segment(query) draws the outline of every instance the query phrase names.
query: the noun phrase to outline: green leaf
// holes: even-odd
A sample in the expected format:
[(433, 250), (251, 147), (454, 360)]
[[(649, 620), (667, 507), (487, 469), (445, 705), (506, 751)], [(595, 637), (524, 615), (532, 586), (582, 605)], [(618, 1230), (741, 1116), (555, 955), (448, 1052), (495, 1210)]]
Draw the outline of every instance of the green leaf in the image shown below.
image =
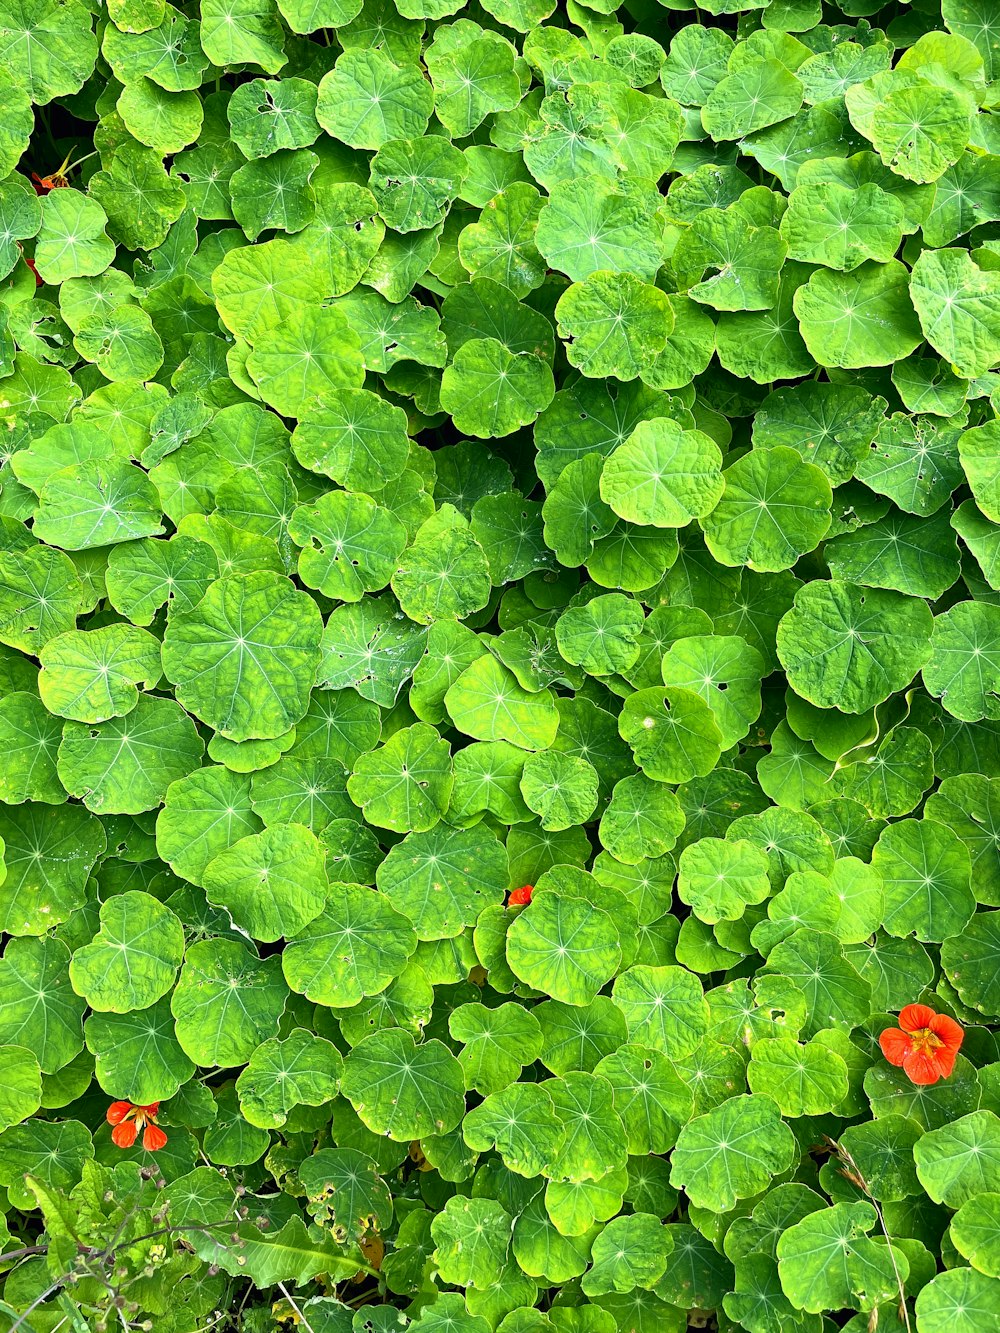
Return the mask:
[(45, 196), (42, 205), (42, 222), (35, 249), (36, 263), (40, 274), (46, 282), (57, 284), (69, 278), (98, 275), (106, 270), (115, 257), (115, 246), (106, 234), (107, 215), (97, 201), (73, 188), (53, 190)]
[(369, 51), (348, 49), (342, 53), (333, 69), (324, 75), (319, 84), (316, 118), (326, 133), (354, 148), (376, 149), (393, 139), (419, 138), (426, 128), (433, 102), (431, 89), (416, 65), (397, 65), (383, 51), (376, 48)]
[(293, 588), (289, 580), (262, 570), (248, 575), (231, 575), (213, 582), (197, 607), (171, 616), (163, 642), (163, 668), (168, 679), (175, 685), (177, 697), (196, 716), (233, 741), (279, 737), (305, 714), (319, 662), (320, 616), (312, 599)]
[(634, 379), (650, 366), (672, 330), (674, 319), (669, 299), (660, 291), (631, 274), (600, 271), (570, 286), (560, 298), (556, 308), (559, 333), (566, 343), (569, 362), (589, 378), (613, 377), (625, 381)]
[(85, 1037), (88, 1051), (95, 1056), (95, 1073), (101, 1088), (107, 1095), (145, 1105), (172, 1097), (191, 1078), (195, 1067), (177, 1040), (169, 999), (165, 997), (143, 1010), (126, 1014), (92, 1013), (85, 1022)]
[(685, 848), (680, 857), (677, 890), (682, 901), (688, 904), (700, 919), (710, 924), (725, 920), (739, 920), (748, 905), (763, 902), (771, 893), (766, 856), (748, 841), (705, 838), (691, 844)]
[(408, 920), (392, 908), (384, 896), (351, 882), (332, 885), (323, 911), (310, 923), (303, 936), (291, 938), (281, 955), (281, 965), (290, 988), (314, 1002), (336, 1008), (351, 1008), (364, 997), (381, 993), (403, 970), (417, 946), (417, 938)]
[(0, 1130), (5, 1130), (30, 1118), (39, 1109), (41, 1101), (41, 1074), (38, 1062), (31, 1050), (15, 1045), (7, 1045), (0, 1054), (0, 1074), (2, 1078), (0, 1085)]
[(994, 1316), (996, 1298), (998, 1293), (996, 1280), (982, 1273), (966, 1267), (958, 1267), (937, 1275), (921, 1289), (917, 1301), (917, 1314), (921, 1329), (929, 1333), (972, 1333), (980, 1327), (987, 1327)]
[(357, 805), (364, 810), (367, 821), (379, 827), (392, 829), (398, 832), (424, 832), (434, 827), (447, 810), (453, 785), (452, 763), (449, 745), (430, 724), (418, 723), (395, 733), (383, 746), (360, 757), (348, 781), (348, 792)]
[(0, 808), (0, 836), (4, 844), (5, 875), (0, 888), (0, 919), (6, 932), (12, 935), (41, 935), (65, 921), (86, 902), (86, 887), (92, 867), (106, 849), (107, 839), (99, 819), (79, 806), (49, 806), (26, 802), (21, 806)]
[(821, 366), (848, 368), (889, 365), (909, 355), (924, 337), (910, 298), (907, 269), (894, 258), (883, 264), (867, 261), (847, 274), (819, 268), (796, 292), (793, 303), (803, 339), (811, 355)]
[(520, 427), (531, 424), (552, 400), (555, 389), (551, 371), (547, 363), (529, 352), (514, 353), (495, 338), (474, 338), (464, 343), (458, 350), (452, 363), (444, 372), (441, 382), (441, 405), (451, 413), (460, 432), (480, 438), (496, 438), (509, 435)]
[(962, 249), (946, 249), (938, 251), (924, 251), (916, 260), (910, 282), (910, 291), (924, 337), (952, 366), (956, 374), (973, 379), (992, 367), (1000, 357), (1000, 320), (997, 315), (997, 295), (1000, 285), (997, 275), (983, 270)]
[(619, 732), (630, 745), (638, 765), (649, 778), (677, 784), (708, 773), (717, 764), (722, 748), (722, 735), (707, 704), (692, 691), (674, 687), (637, 690), (627, 698), (619, 719)]
[(401, 1142), (449, 1132), (459, 1124), (464, 1113), (464, 1083), (460, 1064), (444, 1044), (434, 1039), (417, 1045), (410, 1034), (394, 1027), (366, 1038), (352, 1049), (344, 1061), (342, 1091), (366, 1126), (374, 1132)]
[(161, 672), (159, 644), (152, 635), (130, 625), (111, 625), (89, 632), (71, 631), (48, 641), (39, 654), (42, 669), (39, 674), (38, 688), (46, 708), (58, 716), (82, 722), (96, 723), (129, 713), (139, 701), (138, 686), (152, 688), (159, 682)]
[(930, 1130), (914, 1144), (914, 1158), (920, 1183), (934, 1201), (956, 1209), (977, 1195), (995, 1192), (1000, 1181), (1000, 1120), (991, 1110), (979, 1110), (963, 1116), (950, 1124)]
[(92, 942), (76, 950), (70, 963), (69, 974), (74, 990), (85, 998), (92, 1010), (120, 1013), (147, 1008), (171, 990), (184, 953), (183, 925), (171, 910), (146, 893), (128, 892), (114, 896), (100, 910), (100, 928)]
[(208, 862), (201, 875), (207, 898), (215, 905), (226, 909), (237, 926), (255, 939), (268, 942), (297, 934), (321, 913), (327, 894), (324, 849), (314, 834), (300, 824), (275, 824), (239, 840)]
[(514, 1221), (498, 1202), (489, 1198), (467, 1199), (455, 1196), (447, 1201), (443, 1210), (435, 1216), (431, 1224), (431, 1231), (436, 1247), (433, 1258), (443, 1281), (452, 1285), (485, 1289), (498, 1279), (506, 1264)]
[(66, 1066), (82, 1048), (82, 1019), (86, 1004), (74, 994), (68, 982), (69, 949), (53, 936), (40, 939), (11, 939), (6, 946), (0, 965), (0, 1038), (5, 1045), (21, 1046), (34, 1052), (44, 1074), (51, 1074)]
[(800, 1044), (789, 1036), (758, 1040), (752, 1047), (748, 1078), (751, 1092), (768, 1096), (777, 1104), (783, 1115), (794, 1117), (806, 1115), (820, 1115), (835, 1111), (848, 1093), (848, 1068), (835, 1051), (814, 1043)]
[(885, 892), (886, 911), (883, 924), (890, 934), (902, 936), (914, 933), (921, 940), (942, 940), (961, 933), (968, 924), (975, 909), (975, 900), (970, 884), (970, 861), (967, 848), (948, 827), (931, 819), (908, 819), (888, 826), (880, 836), (872, 857), (872, 865), (882, 875)]
[(840, 1204), (812, 1213), (789, 1227), (779, 1239), (777, 1246), (778, 1268), (783, 1292), (797, 1309), (815, 1313), (829, 1308), (846, 1306), (867, 1308), (898, 1297), (899, 1282), (904, 1280), (909, 1268), (901, 1252), (867, 1236), (878, 1220), (875, 1208), (868, 1202)]
[(462, 672), (446, 692), (445, 705), (454, 724), (466, 735), (484, 741), (506, 741), (525, 750), (544, 750), (553, 743), (559, 723), (559, 715), (552, 695), (546, 690), (535, 693), (522, 688), (512, 673), (490, 654), (477, 659)]
[(276, 955), (261, 961), (249, 947), (235, 940), (211, 939), (195, 942), (188, 947), (181, 973), (171, 1000), (177, 1039), (186, 1056), (200, 1065), (230, 1067), (246, 1064), (257, 1047), (271, 1036), (284, 1008), (288, 993), (281, 976), (281, 961)]
[(796, 593), (794, 607), (782, 618), (777, 631), (777, 652), (795, 692), (821, 708), (834, 707), (849, 713), (862, 713), (906, 686), (931, 655), (932, 616), (925, 602), (898, 593), (833, 581), (808, 583)]
[(90, 809), (104, 814), (134, 814), (158, 808), (170, 784), (198, 768), (205, 747), (192, 720), (174, 700), (143, 694), (129, 714), (94, 724), (66, 721), (56, 764), (62, 786)]
[(291, 1110), (298, 1105), (319, 1106), (333, 1099), (339, 1088), (340, 1056), (332, 1044), (302, 1029), (295, 1029), (286, 1039), (269, 1039), (258, 1047), (237, 1080), (236, 1089), (242, 1114), (253, 1125), (267, 1129), (280, 1128), (286, 1121)]
[(789, 1169), (795, 1157), (795, 1142), (792, 1133), (782, 1121), (776, 1104), (768, 1095), (733, 1096), (709, 1112), (697, 1116), (682, 1128), (672, 1155), (671, 1183), (682, 1188), (695, 1206), (717, 1212), (727, 1212), (738, 1200), (759, 1194), (775, 1176)]
[(791, 194), (788, 211), (782, 219), (780, 231), (788, 246), (790, 258), (850, 272), (868, 259), (884, 264), (893, 258), (902, 240), (905, 218), (902, 203), (875, 184), (867, 184), (854, 191), (833, 181), (800, 184)]
[(640, 423), (625, 442), (610, 455), (603, 467), (600, 485), (601, 498), (618, 516), (631, 522), (659, 527), (683, 527), (694, 518), (703, 518), (714, 509), (724, 489), (721, 471), (722, 456), (713, 440), (699, 430), (686, 430), (667, 417)]
[(567, 1004), (582, 1005), (589, 1003), (616, 973), (622, 957), (618, 932), (610, 916), (599, 908), (590, 908), (580, 899), (563, 897), (554, 889), (538, 893), (508, 929), (506, 952), (508, 963), (515, 975), (527, 985)]
[(393, 907), (411, 922), (419, 940), (451, 939), (476, 922), (482, 909), (491, 903), (501, 903), (508, 884), (507, 855), (501, 843), (484, 826), (457, 832), (440, 826), (427, 832), (411, 833), (393, 847), (379, 867), (376, 878), (378, 888)]
[(754, 449), (723, 473), (725, 490), (716, 507), (701, 521), (709, 550), (721, 563), (732, 566), (745, 565), (752, 570), (775, 571), (791, 567), (804, 552), (814, 549), (828, 530), (832, 490), (819, 468), (802, 460), (794, 450), (778, 447), (770, 450)]
[(419, 624), (429, 624), (436, 620), (462, 618), (487, 605), (490, 589), (489, 567), (484, 551), (471, 532), (468, 521), (451, 504), (443, 506), (420, 526), (413, 542), (404, 553), (392, 577), (392, 587), (404, 612)]
[(959, 1253), (970, 1261), (978, 1272), (993, 1278), (998, 1277), (998, 1242), (1000, 1238), (1000, 1195), (993, 1193), (977, 1194), (966, 1201), (951, 1220), (950, 1237)]
[(670, 1060), (679, 1060), (696, 1050), (708, 1030), (709, 1009), (698, 978), (681, 967), (637, 965), (630, 968), (615, 979), (612, 997), (626, 1019), (630, 1041), (663, 1054)]

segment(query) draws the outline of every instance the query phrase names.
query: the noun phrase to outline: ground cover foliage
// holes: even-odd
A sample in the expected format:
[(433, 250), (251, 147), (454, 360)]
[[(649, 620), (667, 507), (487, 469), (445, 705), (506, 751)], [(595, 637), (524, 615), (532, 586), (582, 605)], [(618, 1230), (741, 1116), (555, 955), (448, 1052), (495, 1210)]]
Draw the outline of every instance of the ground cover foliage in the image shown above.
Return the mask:
[[(690, 1326), (763, 1333), (987, 1333), (1000, 1325), (1000, 585), (1000, 12), (992, 1), (688, 1), (362, 0), (0, 0), (0, 753), (0, 847), (0, 1141), (2, 1329), (310, 1330), (314, 1333), (678, 1333)], [(917, 1002), (964, 1027), (959, 1055), (912, 1054)]]

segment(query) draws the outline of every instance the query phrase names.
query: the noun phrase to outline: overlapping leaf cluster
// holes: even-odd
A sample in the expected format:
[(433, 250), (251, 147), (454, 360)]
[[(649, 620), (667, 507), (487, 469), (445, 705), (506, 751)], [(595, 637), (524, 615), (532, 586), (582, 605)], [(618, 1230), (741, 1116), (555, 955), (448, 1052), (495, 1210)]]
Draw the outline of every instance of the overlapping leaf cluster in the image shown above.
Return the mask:
[[(690, 1323), (753, 1333), (913, 1327), (920, 1333), (985, 1333), (1000, 1309), (1000, 226), (1000, 14), (993, 0), (711, 0), (632, 1), (472, 0), (0, 0), (0, 755), (0, 927), (0, 1180), (8, 1213), (2, 1327), (104, 1329), (110, 1316), (169, 1333), (216, 1327), (481, 1333), (679, 1333)], [(915, 999), (959, 1017), (968, 1032), (952, 1078), (918, 1089), (879, 1056), (877, 1035)], [(103, 1116), (110, 1098), (159, 1105), (168, 1145), (153, 1157), (113, 1147)], [(46, 179), (68, 148), (84, 159), (50, 190)], [(505, 906), (510, 888), (536, 885), (528, 907)]]

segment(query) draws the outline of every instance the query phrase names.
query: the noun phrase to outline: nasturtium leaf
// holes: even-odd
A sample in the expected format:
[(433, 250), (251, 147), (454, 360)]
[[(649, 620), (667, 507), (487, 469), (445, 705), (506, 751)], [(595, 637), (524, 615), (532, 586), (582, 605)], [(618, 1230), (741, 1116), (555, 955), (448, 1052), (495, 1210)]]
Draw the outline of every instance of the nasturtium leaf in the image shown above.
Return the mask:
[(391, 512), (381, 508), (366, 496), (343, 492), (326, 492), (315, 504), (294, 510), (288, 525), (289, 534), (300, 550), (298, 561), (299, 574), (306, 585), (343, 601), (359, 601), (365, 593), (386, 587), (406, 544), (406, 528)]
[(282, 415), (300, 418), (324, 407), (329, 394), (335, 390), (360, 387), (364, 377), (359, 341), (344, 312), (334, 305), (291, 313), (287, 320), (261, 333), (246, 361), (246, 369), (256, 385), (261, 398)]
[(273, 1038), (259, 1045), (237, 1081), (236, 1088), (242, 1113), (251, 1124), (267, 1129), (278, 1128), (287, 1121), (289, 1113), (298, 1105), (318, 1106), (333, 1099), (339, 1090), (340, 1054), (332, 1044), (298, 1027), (286, 1039)]
[(787, 1229), (777, 1242), (778, 1266), (782, 1290), (797, 1309), (813, 1313), (835, 1306), (851, 1305), (855, 1302), (874, 1305), (898, 1295), (898, 1286), (908, 1268), (902, 1252), (866, 1235), (875, 1227), (878, 1215), (871, 1203), (865, 1201), (839, 1204), (809, 1214)]
[(947, 527), (944, 514), (925, 519), (892, 512), (885, 517), (852, 532), (842, 533), (826, 545), (825, 552), (832, 575), (839, 580), (894, 589), (912, 596), (921, 596), (936, 600), (957, 581), (960, 571), (958, 546)]
[(691, 907), (697, 917), (711, 925), (724, 920), (739, 920), (748, 906), (762, 902), (771, 894), (766, 856), (749, 842), (706, 838), (688, 845), (681, 854), (678, 865), (678, 896)]
[(630, 1041), (662, 1053), (672, 1060), (681, 1059), (696, 1050), (708, 1030), (709, 1012), (700, 981), (692, 974), (682, 967), (637, 965), (622, 973), (613, 984), (613, 999), (625, 1016)]
[(904, 217), (903, 207), (895, 197), (872, 183), (853, 190), (832, 181), (800, 184), (791, 194), (788, 211), (782, 220), (780, 230), (788, 245), (790, 258), (841, 270), (853, 270), (868, 259), (884, 263), (893, 258), (902, 240)]
[(163, 532), (161, 506), (155, 486), (141, 469), (120, 459), (72, 464), (52, 474), (41, 489), (35, 527), (38, 537), (67, 550), (76, 551), (154, 536)]
[(478, 1003), (467, 1003), (453, 1010), (449, 1018), (449, 1031), (452, 1037), (463, 1044), (457, 1058), (462, 1066), (467, 1087), (487, 1096), (512, 1084), (517, 1080), (524, 1065), (532, 1063), (542, 1049), (542, 1033), (532, 1012), (512, 1003), (505, 1003), (495, 1008), (488, 1008)]
[(661, 197), (645, 182), (625, 178), (614, 181), (578, 179), (556, 183), (538, 217), (536, 244), (549, 265), (566, 274), (572, 281), (581, 281), (596, 271), (632, 272), (650, 282), (663, 262), (661, 226), (656, 215)]
[(994, 1192), (1000, 1182), (1000, 1120), (992, 1111), (984, 1109), (964, 1115), (950, 1124), (929, 1130), (914, 1146), (914, 1158), (920, 1183), (934, 1201), (956, 1209), (977, 1195)]
[(200, 876), (209, 902), (227, 910), (235, 924), (255, 939), (267, 942), (297, 934), (321, 913), (327, 894), (324, 850), (318, 839), (302, 824), (275, 824), (239, 840), (208, 862)]
[(995, 1304), (998, 1293), (997, 1280), (969, 1267), (957, 1267), (935, 1275), (918, 1294), (916, 1309), (920, 1327), (930, 1333), (972, 1333), (980, 1327), (987, 1328), (995, 1321)]
[(45, 196), (42, 206), (42, 222), (35, 249), (38, 272), (46, 282), (57, 284), (67, 279), (102, 274), (115, 258), (115, 245), (106, 234), (107, 214), (96, 200), (71, 187), (53, 191)]
[(699, 430), (686, 430), (668, 417), (640, 423), (625, 442), (608, 457), (601, 474), (600, 497), (618, 516), (631, 522), (659, 527), (683, 527), (694, 518), (703, 518), (714, 509), (722, 494), (721, 453), (713, 440)]
[(804, 1031), (807, 1037), (828, 1027), (845, 1026), (851, 1028), (861, 1025), (870, 1015), (872, 988), (848, 960), (837, 937), (828, 931), (818, 931), (800, 927), (773, 948), (767, 958), (768, 972), (783, 976), (805, 995), (808, 1016)]
[(367, 1127), (394, 1140), (405, 1142), (429, 1135), (448, 1133), (461, 1121), (464, 1110), (464, 1083), (460, 1064), (442, 1042), (432, 1039), (417, 1045), (410, 1034), (395, 1028), (388, 1028), (367, 1038), (352, 1049), (344, 1062), (342, 1091)]
[(279, 736), (304, 715), (319, 663), (320, 616), (313, 600), (280, 575), (263, 572), (225, 577), (211, 584), (198, 606), (170, 618), (163, 646), (163, 673), (175, 684), (177, 697), (199, 718), (231, 740), (267, 739)]
[(974, 721), (997, 716), (1000, 710), (1000, 617), (989, 603), (959, 602), (934, 620), (931, 658), (924, 666), (922, 676), (928, 692), (939, 698), (948, 712), (964, 721)]
[(425, 130), (433, 104), (433, 93), (416, 64), (398, 65), (382, 50), (376, 48), (369, 51), (349, 49), (343, 52), (330, 72), (324, 75), (319, 85), (316, 118), (327, 133), (354, 148), (378, 149), (391, 140), (420, 136)]
[(998, 1263), (997, 1244), (1000, 1239), (1000, 1196), (995, 1193), (977, 1194), (966, 1201), (951, 1220), (950, 1237), (957, 1250), (970, 1261), (978, 1272), (994, 1278), (998, 1276)]
[(640, 864), (644, 859), (661, 857), (673, 847), (684, 825), (684, 815), (674, 794), (663, 785), (640, 774), (635, 774), (615, 784), (610, 800), (601, 817), (600, 834), (604, 846), (618, 861), (630, 866)]
[(997, 275), (979, 267), (964, 249), (926, 250), (916, 259), (910, 281), (910, 293), (924, 335), (933, 348), (950, 364), (958, 375), (974, 378), (988, 370), (1000, 359), (1000, 320), (997, 315), (997, 295), (1000, 285)]
[(531, 424), (552, 401), (555, 388), (550, 368), (544, 360), (530, 352), (514, 352), (497, 338), (472, 338), (462, 344), (441, 378), (441, 406), (451, 413), (459, 431), (480, 438), (495, 438), (509, 435), (520, 427)]
[(777, 60), (755, 58), (732, 70), (715, 85), (702, 108), (701, 117), (705, 129), (715, 141), (734, 140), (787, 119), (796, 113), (802, 105), (804, 87), (791, 71)]
[(489, 566), (483, 549), (471, 532), (469, 522), (452, 505), (444, 505), (420, 526), (412, 543), (404, 552), (392, 577), (392, 587), (404, 612), (413, 620), (421, 624), (429, 624), (436, 620), (462, 618), (482, 608), (488, 602), (490, 587)]
[(0, 1056), (0, 1074), (2, 1078), (0, 1085), (0, 1130), (5, 1130), (31, 1118), (41, 1105), (41, 1073), (38, 1061), (32, 1050), (16, 1045), (6, 1045)]
[(67, 720), (57, 756), (57, 772), (68, 793), (81, 799), (89, 809), (101, 814), (136, 814), (159, 807), (169, 785), (199, 767), (205, 746), (191, 718), (173, 699), (142, 694), (129, 714), (93, 724)]
[(582, 900), (563, 897), (554, 889), (539, 894), (507, 931), (507, 961), (515, 975), (527, 985), (565, 1003), (576, 1005), (588, 1004), (615, 974), (621, 959), (619, 935), (612, 918), (600, 908), (589, 908)]
[(908, 819), (889, 825), (881, 834), (872, 856), (872, 863), (883, 879), (886, 909), (883, 924), (889, 934), (903, 936), (913, 933), (921, 940), (940, 941), (961, 933), (969, 923), (975, 909), (975, 898), (970, 884), (971, 866), (968, 848), (950, 828), (931, 819)]
[(828, 530), (832, 489), (819, 468), (802, 460), (793, 450), (780, 446), (773, 449), (754, 449), (723, 473), (725, 490), (716, 507), (701, 519), (707, 545), (717, 560), (729, 566), (745, 565), (751, 570), (772, 572), (791, 567), (804, 552), (814, 549)]
[(888, 365), (909, 355), (920, 343), (923, 335), (909, 293), (907, 270), (900, 262), (892, 258), (885, 265), (868, 260), (848, 274), (819, 268), (795, 294), (794, 307), (807, 348), (820, 366), (851, 368)]
[(835, 1111), (848, 1093), (848, 1067), (835, 1051), (813, 1043), (802, 1044), (789, 1037), (759, 1039), (752, 1047), (748, 1076), (751, 1092), (769, 1096), (786, 1116), (820, 1115)]
[(807, 583), (796, 595), (794, 605), (781, 620), (777, 634), (778, 655), (796, 692), (819, 707), (836, 708), (848, 713), (861, 713), (905, 687), (930, 657), (933, 619), (926, 602), (894, 592), (867, 588), (835, 581)]
[(58, 776), (56, 758), (62, 734), (62, 719), (48, 712), (42, 700), (33, 692), (16, 690), (0, 698), (0, 746), (5, 756), (4, 768), (0, 773), (0, 800), (9, 805), (17, 805), (29, 800), (56, 805), (63, 803), (67, 795)]
[(194, 1072), (194, 1064), (183, 1051), (176, 1037), (169, 997), (164, 997), (146, 1009), (125, 1013), (91, 1013), (85, 1024), (85, 1037), (88, 1051), (94, 1055), (96, 1076), (102, 1090), (111, 1097), (125, 1099), (141, 1105), (172, 1097)]
[(153, 688), (161, 677), (160, 647), (153, 635), (130, 625), (110, 625), (90, 632), (71, 631), (48, 641), (39, 655), (42, 667), (38, 681), (39, 692), (45, 707), (58, 716), (82, 722), (96, 723), (131, 712), (139, 700), (138, 686)]
[(547, 690), (532, 692), (523, 688), (509, 669), (491, 655), (484, 655), (470, 664), (447, 690), (444, 701), (450, 718), (465, 734), (484, 741), (506, 741), (528, 751), (545, 750), (554, 740), (559, 724), (559, 714), (553, 697)]
[(777, 299), (780, 273), (788, 248), (774, 227), (751, 225), (746, 215), (735, 208), (706, 207), (700, 210), (679, 240), (671, 262), (692, 281), (687, 294), (695, 301), (720, 311), (753, 311), (770, 309)]
[(35, 1053), (43, 1073), (54, 1073), (68, 1064), (83, 1047), (82, 1019), (86, 1003), (74, 993), (69, 981), (68, 968), (70, 956), (67, 946), (51, 935), (40, 939), (9, 939), (0, 962), (0, 1039), (6, 1045), (25, 1046)]
[(470, 1286), (485, 1289), (498, 1279), (506, 1265), (513, 1224), (513, 1220), (500, 1203), (490, 1198), (465, 1199), (455, 1195), (432, 1221), (431, 1230), (435, 1243), (434, 1260), (444, 1282), (463, 1287)]
[(317, 1003), (336, 1008), (350, 1008), (365, 996), (378, 994), (403, 970), (418, 941), (407, 919), (394, 910), (383, 895), (350, 883), (332, 884), (322, 913), (310, 923), (302, 936), (293, 938), (282, 952), (282, 965), (289, 987)]
[(893, 88), (875, 105), (870, 126), (870, 137), (884, 164), (906, 179), (921, 183), (935, 180), (960, 158), (968, 143), (971, 131), (971, 105), (965, 93), (918, 78), (913, 85)]
[(364, 811), (369, 824), (401, 832), (424, 832), (434, 827), (447, 810), (453, 783), (452, 761), (448, 744), (430, 724), (418, 723), (397, 732), (381, 747), (360, 757), (348, 782), (350, 796)]
[(92, 942), (75, 951), (69, 970), (72, 985), (93, 1010), (120, 1013), (147, 1008), (171, 990), (184, 953), (183, 925), (171, 910), (146, 893), (132, 891), (111, 897), (101, 908), (99, 930)]
[(767, 1095), (733, 1096), (712, 1110), (694, 1118), (682, 1129), (671, 1157), (671, 1184), (682, 1187), (694, 1206), (716, 1212), (728, 1212), (739, 1199), (751, 1197), (761, 1192), (775, 1175), (786, 1172), (794, 1159), (795, 1141), (791, 1131), (782, 1121), (777, 1104)]
[(238, 87), (229, 101), (226, 111), (234, 142), (246, 158), (253, 159), (270, 156), (278, 151), (307, 147), (319, 137), (319, 127), (315, 119), (316, 93), (314, 85), (301, 78), (286, 78), (278, 80), (255, 79)]
[(566, 342), (570, 363), (589, 379), (611, 377), (625, 381), (634, 379), (650, 366), (672, 330), (674, 319), (669, 299), (660, 290), (628, 273), (602, 271), (593, 272), (583, 280), (570, 286), (560, 298), (555, 311), (560, 334)]
[(378, 868), (376, 881), (381, 894), (400, 913), (411, 922), (419, 940), (452, 938), (474, 924), (485, 905), (501, 902), (508, 882), (507, 856), (501, 843), (484, 827), (444, 832), (440, 826), (429, 831), (411, 833), (394, 847)]
[(627, 698), (619, 719), (619, 732), (630, 745), (637, 764), (648, 777), (662, 782), (679, 783), (707, 774), (716, 766), (722, 750), (722, 735), (709, 707), (699, 695), (687, 689), (667, 686), (660, 689), (637, 690)]
[(239, 941), (216, 938), (198, 941), (188, 947), (181, 973), (171, 999), (177, 1040), (186, 1055), (200, 1065), (229, 1067), (246, 1064), (257, 1047), (273, 1035), (289, 994), (282, 978), (280, 957), (260, 959), (251, 947)]

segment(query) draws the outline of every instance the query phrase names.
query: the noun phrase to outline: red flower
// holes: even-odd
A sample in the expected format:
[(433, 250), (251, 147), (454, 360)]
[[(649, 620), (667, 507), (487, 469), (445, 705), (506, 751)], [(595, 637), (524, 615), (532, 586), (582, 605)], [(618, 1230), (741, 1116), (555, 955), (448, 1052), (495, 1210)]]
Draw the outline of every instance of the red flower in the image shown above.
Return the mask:
[(899, 1016), (899, 1028), (888, 1028), (880, 1035), (880, 1046), (885, 1057), (894, 1066), (901, 1066), (912, 1082), (919, 1085), (933, 1084), (952, 1073), (957, 1055), (965, 1035), (959, 1023), (949, 1016), (936, 1013), (926, 1005), (912, 1004), (903, 1008)]
[(509, 893), (507, 907), (524, 906), (530, 903), (535, 888), (531, 885), (527, 885), (513, 890)]
[(24, 262), (34, 274), (36, 285), (36, 289), (43, 285), (43, 280), (37, 270), (34, 259), (28, 257), (24, 257)]
[(163, 1147), (167, 1141), (167, 1134), (154, 1123), (159, 1111), (159, 1102), (146, 1105), (136, 1105), (126, 1101), (118, 1101), (110, 1104), (105, 1118), (113, 1127), (111, 1137), (116, 1146), (123, 1149), (129, 1148), (135, 1143), (139, 1129), (143, 1129), (142, 1147), (147, 1151), (153, 1152)]

